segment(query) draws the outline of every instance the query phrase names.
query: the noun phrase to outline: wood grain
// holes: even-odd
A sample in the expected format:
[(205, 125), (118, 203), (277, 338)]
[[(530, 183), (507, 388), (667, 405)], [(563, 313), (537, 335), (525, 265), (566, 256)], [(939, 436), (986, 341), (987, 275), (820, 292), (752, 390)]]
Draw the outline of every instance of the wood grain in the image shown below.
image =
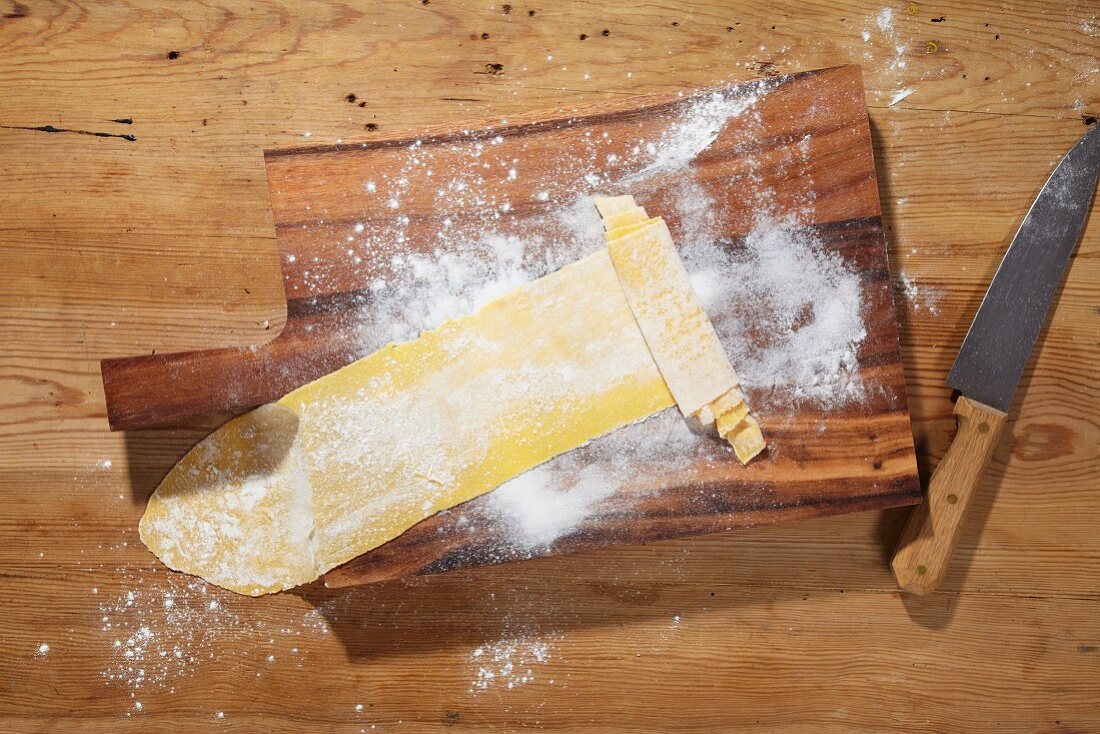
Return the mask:
[[(120, 660), (112, 641), (140, 626), (136, 615), (110, 613), (115, 628), (104, 632), (101, 607), (143, 590), (159, 604), (172, 579), (133, 537), (146, 494), (207, 428), (109, 433), (97, 365), (102, 357), (260, 343), (283, 324), (283, 296), (261, 150), (306, 142), (393, 136), (429, 125), (747, 79), (771, 63), (779, 73), (858, 62), (864, 66), (891, 268), (918, 286), (912, 300), (897, 291), (902, 345), (919, 464), (926, 478), (956, 433), (944, 376), (1005, 247), (1051, 168), (1099, 109), (1096, 2), (964, 3), (906, 3), (796, 2), (520, 5), (506, 16), (500, 6), (433, 0), (377, 3), (189, 3), (169, 8), (135, 3), (0, 3), (0, 124), (133, 132), (137, 142), (0, 128), (0, 564), (0, 612), (0, 727), (5, 731), (371, 731), (473, 731), (886, 732), (1098, 732), (1096, 670), (1100, 644), (1100, 537), (1095, 530), (1100, 401), (1100, 221), (1094, 214), (1068, 272), (941, 590), (919, 601), (897, 599), (887, 564), (906, 512), (862, 513), (343, 590), (316, 589), (254, 603), (208, 591), (231, 613), (170, 624), (159, 605), (140, 617), (165, 645), (196, 654), (194, 665), (137, 691), (101, 675)], [(550, 659), (526, 686), (471, 693), (477, 646), (524, 635), (551, 643)], [(503, 75), (481, 74), (487, 62), (504, 63)]]

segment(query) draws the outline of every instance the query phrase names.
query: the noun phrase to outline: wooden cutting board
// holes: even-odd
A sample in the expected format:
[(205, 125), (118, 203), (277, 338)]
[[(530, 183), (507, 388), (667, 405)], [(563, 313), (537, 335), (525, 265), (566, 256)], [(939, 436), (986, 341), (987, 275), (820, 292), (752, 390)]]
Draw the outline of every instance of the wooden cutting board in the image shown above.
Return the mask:
[[(773, 78), (766, 85), (730, 91), (754, 94), (753, 115), (732, 117), (690, 167), (639, 178), (629, 189), (651, 213), (666, 217), (676, 238), (684, 229), (669, 191), (693, 184), (715, 202), (713, 224), (732, 248), (751, 231), (762, 190), (773, 212), (796, 211), (823, 247), (859, 273), (866, 336), (858, 349), (858, 375), (865, 396), (854, 404), (831, 408), (805, 404), (758, 408), (770, 449), (747, 468), (716, 447), (704, 447), (697, 463), (638, 467), (650, 486), (644, 493), (620, 486), (571, 532), (545, 547), (518, 547), (485, 496), (425, 520), (395, 540), (327, 574), (327, 585), (342, 586), (624, 543), (635, 543), (793, 519), (916, 503), (920, 496), (870, 138), (859, 67), (850, 66)], [(102, 371), (111, 428), (126, 429), (173, 424), (203, 413), (235, 413), (273, 400), (368, 353), (385, 341), (385, 333), (370, 333), (372, 308), (397, 274), (387, 263), (410, 252), (444, 257), (452, 240), (437, 237), (441, 227), (492, 229), (499, 234), (555, 240), (553, 209), (561, 199), (545, 192), (583, 192), (594, 188), (593, 170), (612, 179), (630, 151), (616, 151), (615, 142), (658, 136), (688, 106), (714, 90), (656, 95), (540, 113), (483, 126), (424, 130), (418, 137), (267, 151), (265, 158), (287, 296), (287, 327), (268, 344), (194, 352), (103, 360)], [(513, 165), (525, 175), (465, 175), (458, 190), (446, 173), (488, 166), (479, 150), (491, 146), (493, 165)], [(598, 162), (573, 166), (564, 152), (590, 147), (593, 136), (610, 141)], [(394, 232), (393, 238), (373, 238), (370, 253), (357, 251), (356, 232)], [(378, 195), (379, 184), (392, 188), (399, 181), (400, 202)], [(596, 466), (608, 459), (595, 452), (581, 459)]]

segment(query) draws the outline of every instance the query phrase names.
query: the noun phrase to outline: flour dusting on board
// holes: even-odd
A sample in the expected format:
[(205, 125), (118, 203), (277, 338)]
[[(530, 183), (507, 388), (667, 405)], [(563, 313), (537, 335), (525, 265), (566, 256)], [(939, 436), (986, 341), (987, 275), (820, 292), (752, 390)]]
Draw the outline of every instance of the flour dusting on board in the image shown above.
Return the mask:
[(737, 368), (743, 385), (753, 397), (753, 404), (777, 407), (807, 402), (830, 409), (863, 397), (864, 386), (858, 375), (858, 348), (866, 336), (863, 319), (859, 276), (838, 256), (825, 250), (813, 232), (789, 216), (778, 219), (762, 210), (741, 248), (730, 248), (709, 240), (689, 241), (681, 251), (698, 295), (731, 355), (738, 357)]
[(645, 143), (644, 150), (653, 158), (636, 173), (623, 180), (622, 184), (627, 185), (654, 173), (679, 170), (689, 164), (715, 141), (729, 120), (740, 115), (752, 107), (767, 90), (768, 82), (764, 81), (740, 94), (714, 92), (692, 103), (680, 117), (654, 141)]
[[(370, 352), (392, 341), (406, 341), (453, 318), (463, 316), (519, 285), (542, 276), (603, 247), (602, 228), (591, 199), (597, 195), (636, 193), (645, 205), (645, 191), (659, 192), (663, 214), (679, 221), (674, 231), (685, 265), (753, 404), (780, 412), (802, 406), (825, 412), (863, 400), (865, 388), (858, 374), (858, 353), (865, 336), (860, 275), (838, 254), (828, 250), (810, 225), (815, 202), (809, 194), (779, 213), (752, 156), (742, 156), (742, 175), (758, 185), (753, 226), (746, 236), (732, 241), (721, 236), (722, 203), (693, 176), (686, 176), (731, 119), (738, 119), (750, 135), (762, 125), (754, 105), (783, 79), (779, 76), (727, 93), (712, 93), (683, 103), (666, 129), (654, 139), (587, 132), (578, 150), (563, 150), (550, 174), (528, 172), (518, 159), (497, 153), (504, 138), (479, 133), (446, 147), (411, 143), (398, 172), (365, 179), (362, 189), (393, 215), (370, 226), (352, 225), (346, 234), (347, 258), (373, 276), (367, 300), (357, 316), (362, 352)], [(488, 528), (507, 538), (507, 547), (496, 548), (502, 560), (542, 553), (563, 538), (583, 533), (586, 523), (628, 508), (639, 493), (657, 492), (668, 473), (732, 460), (728, 447), (690, 431), (674, 409), (590, 442), (502, 485), (474, 509), (455, 507), (460, 525), (474, 530)], [(325, 406), (336, 447), (359, 446), (363, 427), (356, 407)], [(414, 190), (434, 190), (448, 212), (425, 232), (402, 208)], [(786, 167), (807, 162), (810, 136), (784, 149)], [(526, 182), (535, 202), (512, 199), (508, 183), (533, 174), (544, 178)], [(520, 206), (537, 210), (516, 218)]]
[(575, 472), (563, 472), (560, 467), (542, 465), (506, 482), (489, 495), (489, 503), (503, 523), (511, 528), (517, 543), (525, 547), (537, 548), (548, 547), (561, 537), (574, 531), (590, 514), (598, 503), (612, 495), (619, 486), (603, 466), (579, 466)]
[(636, 498), (659, 491), (662, 476), (669, 471), (686, 469), (699, 461), (713, 461), (724, 453), (724, 448), (693, 433), (674, 408), (601, 437), (576, 450), (556, 457), (534, 469), (507, 482), (489, 494), (481, 511), (460, 507), (452, 511), (458, 515), (460, 525), (474, 527), (488, 525), (507, 537), (507, 547), (497, 549), (501, 561), (527, 557), (550, 548), (560, 539), (578, 531), (586, 521), (627, 509), (628, 502), (616, 494), (629, 487), (631, 497)]

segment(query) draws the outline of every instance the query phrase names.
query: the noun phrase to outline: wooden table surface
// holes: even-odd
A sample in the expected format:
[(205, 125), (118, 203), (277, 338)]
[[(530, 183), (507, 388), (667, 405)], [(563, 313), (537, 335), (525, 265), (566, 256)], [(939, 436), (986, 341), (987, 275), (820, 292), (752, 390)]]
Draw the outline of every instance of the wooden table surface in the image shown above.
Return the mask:
[(438, 730), (640, 732), (1100, 731), (1100, 486), (1100, 217), (1092, 217), (1017, 398), (1010, 421), (943, 589), (923, 600), (897, 593), (886, 561), (906, 511), (869, 513), (338, 591), (316, 587), (254, 601), (165, 572), (135, 537), (145, 498), (168, 468), (202, 433), (201, 428), (111, 434), (107, 425), (97, 364), (101, 357), (259, 342), (278, 330), (283, 316), (281, 287), (261, 149), (310, 141), (366, 139), (427, 125), (854, 62), (864, 68), (922, 474), (940, 459), (955, 429), (944, 376), (989, 279), (1028, 205), (1059, 157), (1100, 113), (1100, 2), (753, 2), (730, 7), (702, 2), (497, 4), (431, 0), (360, 3), (74, 3), (0, 0), (0, 714), (2, 731), (434, 731)]

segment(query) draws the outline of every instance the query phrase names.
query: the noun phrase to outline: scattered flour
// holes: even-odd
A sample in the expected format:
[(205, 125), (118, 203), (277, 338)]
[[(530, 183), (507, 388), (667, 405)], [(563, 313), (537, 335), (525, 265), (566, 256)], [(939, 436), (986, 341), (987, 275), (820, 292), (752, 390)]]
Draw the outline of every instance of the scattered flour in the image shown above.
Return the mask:
[(459, 252), (443, 251), (429, 255), (418, 253), (394, 256), (391, 277), (377, 279), (370, 285), (375, 306), (365, 315), (362, 332), (372, 334), (383, 332), (387, 340), (398, 342), (410, 340), (422, 331), (433, 329), (447, 320), (472, 313), (493, 299), (524, 283), (539, 277), (544, 269), (524, 260), (529, 244), (517, 237), (490, 234), (461, 248)]
[(528, 558), (550, 549), (558, 540), (583, 531), (586, 523), (627, 508), (636, 498), (657, 492), (668, 471), (687, 468), (701, 461), (709, 463), (728, 459), (725, 447), (716, 441), (703, 440), (691, 430), (675, 409), (671, 409), (598, 438), (575, 450), (558, 456), (502, 485), (488, 495), (477, 510), (462, 505), (451, 511), (458, 515), (458, 525), (474, 531), (492, 527), (505, 545), (496, 549), (500, 561)]
[(751, 397), (750, 404), (777, 408), (805, 403), (829, 410), (863, 398), (864, 388), (858, 374), (858, 349), (865, 336), (860, 276), (837, 255), (826, 251), (812, 229), (802, 226), (790, 215), (779, 220), (763, 210), (741, 247), (731, 247), (709, 241), (691, 241), (681, 251), (704, 308), (712, 315), (712, 321)]
[(896, 285), (898, 293), (903, 297), (915, 314), (925, 311), (934, 316), (939, 314), (938, 303), (942, 294), (938, 290), (926, 287), (919, 287), (915, 281), (903, 271), (899, 274)]
[[(354, 592), (335, 597), (320, 608), (313, 608), (289, 624), (277, 625), (262, 617), (251, 619), (234, 612), (231, 600), (237, 598), (199, 580), (172, 572), (132, 572), (122, 567), (120, 581), (125, 585), (114, 594), (97, 594), (98, 623), (105, 654), (110, 663), (99, 672), (105, 684), (125, 690), (133, 704), (124, 714), (128, 716), (150, 710), (149, 696), (161, 697), (175, 693), (177, 681), (226, 664), (225, 647), (249, 639), (255, 655), (256, 676), (260, 677), (276, 664), (277, 658), (269, 649), (290, 640), (320, 640), (330, 632), (322, 615), (337, 609), (347, 612), (347, 605), (363, 601)], [(299, 648), (294, 646), (291, 659), (300, 661)], [(244, 661), (236, 658), (231, 664), (239, 667)]]
[[(396, 217), (398, 230), (386, 229), (366, 251), (385, 250), (389, 275), (372, 283), (370, 302), (363, 307), (361, 329), (364, 351), (410, 338), (453, 317), (467, 314), (518, 285), (541, 276), (602, 246), (602, 228), (590, 199), (596, 194), (643, 190), (665, 180), (664, 174), (691, 166), (731, 118), (753, 114), (753, 106), (781, 77), (751, 85), (738, 95), (713, 94), (685, 103), (675, 121), (655, 140), (640, 139), (622, 146), (633, 161), (614, 176), (593, 173), (593, 152), (613, 141), (597, 140), (578, 154), (579, 162), (564, 153), (559, 166), (593, 175), (593, 190), (571, 195), (561, 191), (538, 196), (550, 200), (545, 228), (555, 236), (549, 247), (544, 235), (515, 234), (497, 217), (501, 201), (489, 178), (462, 171), (449, 180), (439, 175), (431, 152), (414, 142), (399, 176), (378, 191), (378, 197), (400, 197), (416, 176), (435, 172), (434, 185), (465, 198), (477, 213), (472, 228), (444, 219), (435, 235), (442, 245), (436, 251), (393, 254), (392, 239), (403, 242), (408, 218)], [(849, 374), (857, 370), (856, 353), (865, 335), (860, 324), (862, 304), (858, 274), (838, 256), (825, 251), (819, 238), (798, 219), (811, 216), (813, 201), (805, 202), (806, 211), (778, 217), (770, 211), (770, 191), (759, 191), (757, 224), (744, 242), (726, 242), (719, 236), (715, 202), (699, 184), (690, 179), (665, 190), (681, 226), (681, 253), (693, 281), (747, 387), (776, 395), (776, 399), (815, 400), (820, 407), (834, 407), (860, 397)], [(506, 176), (515, 167), (510, 160), (492, 158), (496, 138), (468, 143), (468, 158)], [(525, 492), (537, 493), (542, 482), (528, 477)], [(886, 29), (893, 15), (882, 13), (878, 25)], [(747, 336), (763, 337), (763, 346), (751, 346)], [(585, 496), (593, 503), (603, 494), (596, 488)], [(754, 162), (749, 161), (746, 175), (752, 178)], [(798, 155), (808, 155), (800, 143)]]
[(553, 637), (534, 638), (521, 636), (480, 645), (470, 653), (468, 660), (475, 672), (469, 688), (471, 694), (493, 689), (514, 689), (532, 682), (536, 677), (535, 668), (550, 661), (553, 648)]
[(653, 173), (679, 170), (688, 165), (714, 142), (730, 119), (738, 116), (751, 108), (768, 89), (772, 82), (766, 80), (752, 86), (743, 94), (712, 93), (692, 103), (682, 115), (680, 119), (660, 134), (656, 140), (644, 143), (644, 149), (653, 159), (636, 173), (621, 182), (626, 186)]
[[(900, 80), (898, 78), (908, 65), (907, 44), (899, 38), (894, 8), (886, 6), (865, 19), (860, 36), (864, 43), (870, 44), (874, 41), (876, 45), (880, 45), (893, 49), (893, 56), (883, 64), (875, 64), (885, 73), (883, 81), (895, 88)], [(870, 62), (875, 60), (873, 49), (867, 49), (862, 54), (865, 61)], [(878, 93), (884, 94), (883, 90)]]
[(172, 689), (173, 681), (179, 676), (192, 673), (197, 666), (212, 658), (219, 641), (232, 639), (248, 626), (222, 605), (211, 606), (213, 589), (201, 581), (172, 574), (164, 578), (164, 585), (147, 586), (143, 583), (101, 603), (101, 630), (113, 656), (112, 664), (101, 673), (106, 681), (126, 687), (134, 698), (138, 692), (151, 687)]
[(555, 467), (543, 465), (529, 471), (503, 484), (489, 495), (489, 503), (501, 521), (510, 527), (515, 542), (523, 547), (541, 548), (550, 546), (559, 538), (572, 532), (589, 517), (597, 504), (614, 493), (620, 484), (600, 465), (581, 467), (572, 477)]
[[(741, 377), (751, 404), (777, 412), (803, 403), (825, 412), (864, 398), (858, 368), (863, 306), (858, 274), (839, 254), (829, 251), (811, 225), (814, 201), (806, 199), (801, 210), (782, 217), (771, 210), (772, 193), (761, 186), (756, 203), (757, 216), (748, 235), (731, 240), (721, 234), (720, 206), (701, 185), (670, 175), (690, 167), (733, 116), (753, 126), (755, 102), (782, 78), (772, 78), (739, 95), (714, 95), (685, 103), (669, 130), (657, 140), (614, 140), (594, 134), (580, 151), (564, 152), (552, 177), (531, 184), (543, 212), (533, 232), (515, 230), (507, 183), (529, 175), (517, 161), (495, 154), (499, 136), (456, 143), (445, 155), (414, 142), (400, 175), (374, 176), (363, 187), (381, 206), (398, 205), (384, 223), (351, 222), (338, 236), (351, 261), (373, 276), (356, 316), (361, 351), (370, 352), (388, 342), (410, 339), (450, 318), (468, 314), (504, 292), (565, 265), (602, 246), (602, 227), (590, 199), (597, 194), (660, 192), (669, 211), (658, 212), (678, 221), (677, 242), (693, 283)], [(531, 556), (572, 535), (583, 534), (588, 523), (630, 507), (637, 497), (657, 493), (671, 470), (735, 460), (725, 443), (694, 433), (674, 408), (592, 441), (498, 487), (476, 511), (462, 506), (449, 510), (472, 528), (494, 528), (506, 541), (501, 560)], [(171, 574), (155, 585), (139, 585), (102, 604), (102, 631), (114, 658), (102, 677), (129, 690), (139, 712), (137, 693), (155, 687), (172, 691), (175, 679), (214, 659), (220, 641), (263, 632), (242, 620), (203, 583)], [(525, 629), (471, 651), (471, 692), (515, 688), (535, 679), (538, 667), (550, 660), (555, 638)], [(452, 209), (466, 212), (463, 222), (443, 218), (432, 233), (436, 247), (404, 248), (414, 236), (401, 208), (412, 185), (421, 185), (427, 177)], [(307, 630), (328, 634), (328, 619), (341, 616), (358, 596), (346, 593), (307, 613), (292, 635)], [(807, 158), (811, 140), (788, 147), (791, 166)], [(742, 173), (751, 182), (761, 181), (750, 155)], [(266, 648), (256, 660), (261, 671), (276, 663)], [(327, 277), (319, 267), (306, 278)]]
[[(376, 273), (365, 294), (358, 327), (363, 354), (390, 342), (407, 340), (450, 319), (468, 314), (519, 284), (538, 278), (602, 247), (602, 226), (591, 197), (611, 191), (631, 191), (686, 167), (714, 141), (730, 118), (752, 113), (755, 103), (781, 80), (774, 78), (745, 86), (737, 93), (716, 93), (685, 102), (669, 127), (655, 139), (638, 138), (621, 143), (606, 133), (586, 136), (579, 150), (563, 153), (549, 179), (535, 183), (536, 201), (545, 203), (545, 214), (533, 228), (515, 232), (508, 215), (513, 205), (506, 184), (524, 175), (513, 159), (496, 154), (503, 137), (479, 138), (441, 150), (415, 142), (408, 147), (405, 161), (397, 173), (370, 180), (365, 188), (380, 201), (402, 203), (413, 187), (434, 188), (438, 197), (447, 199), (449, 210), (463, 209), (462, 222), (447, 216), (428, 237), (437, 247), (400, 252), (411, 238), (409, 217), (399, 213), (367, 232), (360, 222), (352, 223), (345, 234), (347, 257), (365, 272)], [(324, 271), (316, 268), (307, 278), (323, 282)], [(706, 216), (707, 200), (696, 200), (696, 208)], [(693, 191), (677, 198), (687, 202)]]
[[(865, 387), (858, 373), (858, 350), (866, 334), (862, 317), (862, 296), (859, 275), (837, 255), (826, 250), (814, 231), (790, 217), (779, 220), (763, 211), (747, 238), (735, 244), (710, 237), (712, 223), (705, 221), (687, 230), (696, 237), (681, 246), (681, 254), (704, 308), (711, 314), (720, 339), (733, 358), (752, 404), (780, 413), (803, 403), (825, 412), (864, 399)], [(489, 523), (508, 539), (501, 560), (526, 557), (550, 548), (557, 540), (583, 530), (585, 523), (615, 512), (640, 495), (660, 490), (660, 478), (669, 472), (695, 465), (729, 460), (724, 445), (693, 433), (674, 408), (597, 439), (513, 479), (489, 494), (481, 512), (459, 509), (461, 521), (477, 528)]]
[[(590, 200), (593, 194), (645, 190), (655, 178), (684, 169), (712, 144), (729, 118), (747, 115), (775, 78), (737, 96), (712, 95), (687, 105), (679, 119), (658, 140), (637, 140), (623, 152), (610, 152), (612, 141), (595, 139), (583, 150), (562, 157), (559, 170), (583, 170), (584, 189), (557, 189), (552, 182), (540, 182), (536, 200), (546, 206), (546, 234), (532, 237), (506, 227), (515, 203), (495, 188), (527, 175), (514, 161), (493, 159), (497, 138), (461, 144), (466, 167), (444, 169), (421, 145), (411, 145), (407, 169), (392, 179), (364, 181), (364, 191), (379, 196), (394, 220), (383, 226), (354, 223), (346, 234), (348, 258), (365, 270), (386, 272), (371, 283), (358, 318), (363, 352), (410, 338), (451, 318), (465, 315), (514, 287), (552, 271), (602, 245), (602, 228)], [(716, 233), (715, 204), (699, 186), (689, 183), (672, 189), (671, 204), (682, 225), (681, 255), (754, 404), (775, 408), (804, 402), (825, 411), (861, 401), (864, 389), (858, 375), (858, 352), (864, 336), (858, 274), (794, 216), (780, 216), (768, 209), (768, 191), (760, 191), (758, 216), (748, 236), (731, 242)], [(471, 521), (498, 523), (520, 555), (539, 551), (584, 528), (586, 522), (615, 511), (621, 491), (657, 492), (667, 471), (705, 461), (730, 461), (727, 447), (692, 433), (674, 408), (600, 438), (508, 482), (490, 494), (484, 510), (491, 514)], [(266, 631), (238, 617), (206, 584), (174, 574), (158, 575), (156, 584), (138, 583), (99, 605), (103, 635), (112, 659), (102, 678), (129, 691), (134, 713), (144, 712), (141, 691), (174, 692), (176, 680), (216, 660), (222, 643)], [(538, 635), (529, 629), (479, 646), (469, 653), (470, 693), (513, 689), (534, 681), (554, 655), (558, 635)], [(411, 175), (436, 176), (440, 196), (473, 213), (466, 222), (443, 221), (434, 235), (440, 247), (397, 255), (409, 240), (408, 221), (400, 212)], [(329, 633), (327, 620), (345, 614), (359, 596), (351, 593), (333, 597), (281, 634)], [(883, 37), (897, 50), (888, 71), (905, 68), (905, 46), (894, 43), (894, 10), (884, 7), (861, 34), (864, 42)], [(902, 272), (899, 287), (915, 311), (936, 312), (937, 292), (919, 288)], [(896, 91), (889, 104), (896, 105), (915, 90)], [(113, 462), (103, 458), (95, 468), (109, 471)], [(51, 646), (42, 642), (35, 654), (45, 657)], [(268, 653), (259, 659), (271, 667), (277, 656)], [(681, 618), (675, 615), (669, 629), (679, 629)], [(1095, 36), (1096, 24), (1081, 28)], [(462, 170), (445, 178), (443, 170)], [(319, 268), (311, 278), (326, 277)]]
[(890, 7), (883, 7), (875, 17), (875, 23), (879, 30), (885, 33), (892, 33), (894, 29), (894, 10)]

